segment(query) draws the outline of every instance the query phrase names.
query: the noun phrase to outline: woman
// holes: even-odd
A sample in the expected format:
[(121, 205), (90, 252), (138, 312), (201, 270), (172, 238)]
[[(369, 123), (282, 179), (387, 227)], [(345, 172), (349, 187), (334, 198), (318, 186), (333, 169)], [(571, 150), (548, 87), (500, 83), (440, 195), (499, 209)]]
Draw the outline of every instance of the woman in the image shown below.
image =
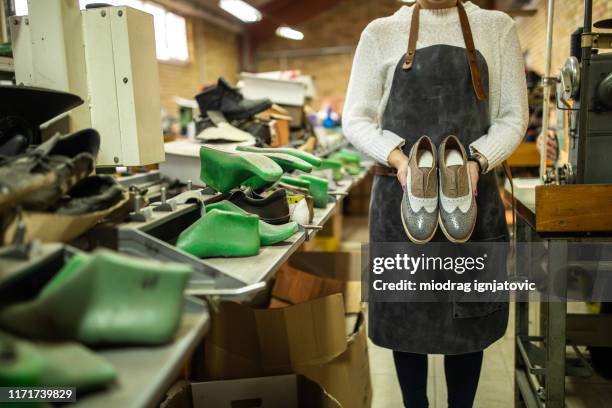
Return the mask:
[[(479, 214), (471, 239), (478, 241), (508, 241), (508, 231), (493, 169), (502, 163), (517, 147), (525, 133), (528, 117), (527, 92), (523, 59), (514, 22), (504, 13), (482, 9), (472, 3), (453, 0), (418, 0), (414, 7), (403, 6), (391, 16), (375, 20), (363, 31), (355, 56), (343, 116), (344, 132), (353, 145), (380, 163), (372, 189), (370, 215), (370, 242), (404, 242), (408, 240), (400, 218), (400, 208), (408, 165), (407, 153), (422, 135), (428, 135), (437, 147), (448, 134), (456, 134), (470, 155), (468, 167)], [(405, 405), (411, 408), (426, 407), (427, 354), (444, 354), (449, 407), (472, 407), (479, 379), (484, 349), (502, 336), (507, 326), (508, 304), (400, 303), (369, 302), (369, 335), (374, 343), (392, 349)], [(439, 232), (433, 240), (445, 240)]]

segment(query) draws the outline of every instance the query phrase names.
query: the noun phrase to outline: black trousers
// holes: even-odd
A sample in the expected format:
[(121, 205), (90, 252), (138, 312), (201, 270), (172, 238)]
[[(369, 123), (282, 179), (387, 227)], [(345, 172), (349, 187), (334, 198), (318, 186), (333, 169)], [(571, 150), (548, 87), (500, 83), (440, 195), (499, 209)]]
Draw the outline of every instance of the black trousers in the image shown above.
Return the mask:
[[(483, 351), (478, 352), (458, 355), (450, 355), (444, 356), (444, 363), (448, 394), (448, 408), (472, 408), (480, 376), (483, 357)], [(429, 405), (427, 397), (427, 380), (428, 362), (426, 354), (418, 354), (394, 351), (393, 355), (404, 402), (405, 408), (427, 408)]]

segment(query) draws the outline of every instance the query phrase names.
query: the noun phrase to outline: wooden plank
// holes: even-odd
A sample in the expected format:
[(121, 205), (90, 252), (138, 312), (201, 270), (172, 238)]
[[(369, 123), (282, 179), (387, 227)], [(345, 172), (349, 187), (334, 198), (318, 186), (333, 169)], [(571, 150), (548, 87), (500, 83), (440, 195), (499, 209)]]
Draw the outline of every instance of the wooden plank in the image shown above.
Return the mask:
[(612, 232), (612, 218), (610, 214), (612, 209), (612, 184), (599, 184), (597, 185), (580, 185), (540, 186), (536, 187), (536, 232), (554, 233), (561, 232)]
[[(539, 167), (540, 163), (540, 156), (536, 146), (536, 142), (522, 142), (518, 147), (512, 155), (507, 160), (510, 167), (514, 168), (535, 167)], [(553, 163), (549, 160), (548, 163), (550, 165)]]

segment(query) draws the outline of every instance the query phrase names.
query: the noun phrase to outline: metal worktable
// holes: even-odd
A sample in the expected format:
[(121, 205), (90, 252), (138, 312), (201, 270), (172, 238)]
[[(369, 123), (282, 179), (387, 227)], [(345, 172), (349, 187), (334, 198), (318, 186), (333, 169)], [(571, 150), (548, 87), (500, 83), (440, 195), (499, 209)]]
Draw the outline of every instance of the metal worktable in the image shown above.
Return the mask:
[[(579, 345), (612, 345), (612, 338), (609, 333), (612, 326), (609, 318), (603, 315), (567, 314), (567, 301), (556, 300), (549, 302), (544, 297), (539, 306), (540, 320), (540, 336), (529, 335), (529, 302), (515, 302), (515, 407), (561, 408), (565, 407), (565, 376), (589, 377), (592, 373), (592, 369), (577, 347)], [(553, 284), (553, 274), (556, 287), (563, 291), (567, 292), (567, 277), (551, 271), (566, 271), (568, 260), (568, 243), (574, 241), (587, 241), (589, 237), (572, 235), (548, 235), (539, 233), (536, 229), (536, 205), (535, 180), (515, 180), (514, 191), (518, 242), (540, 242), (548, 246), (547, 273), (548, 285)], [(502, 195), (505, 202), (510, 205), (512, 201), (510, 190), (507, 185)], [(567, 359), (566, 351), (567, 346), (574, 348), (576, 358)], [(521, 264), (525, 259), (515, 259), (517, 271), (526, 266)]]
[[(246, 258), (218, 258), (208, 259), (207, 263), (224, 273), (248, 285), (268, 280), (278, 269), (300, 246), (303, 242), (311, 239), (316, 235), (317, 230), (301, 230), (285, 242), (277, 245), (262, 247), (260, 252), (257, 256)], [(371, 166), (368, 164), (359, 176), (343, 179), (338, 187), (334, 189), (337, 193), (333, 202), (328, 203), (326, 208), (315, 208), (312, 225), (321, 227), (325, 224), (338, 208), (338, 206), (348, 192), (366, 176)]]
[[(153, 407), (162, 400), (165, 393), (178, 377), (181, 369), (191, 356), (196, 348), (203, 340), (210, 325), (210, 318), (207, 303), (191, 297), (186, 300), (185, 312), (176, 338), (171, 344), (160, 347), (140, 347), (98, 351), (99, 355), (107, 359), (118, 371), (118, 380), (116, 385), (106, 391), (90, 394), (78, 399), (77, 406), (92, 407)], [(257, 256), (244, 258), (217, 258), (207, 259), (208, 263), (234, 278), (248, 284), (268, 281), (278, 269), (300, 246), (303, 242), (315, 236), (317, 230), (301, 230), (284, 243), (274, 246), (263, 247)], [(364, 162), (361, 174), (355, 177), (345, 178), (335, 190), (339, 194), (323, 209), (315, 209), (313, 225), (323, 226), (339, 207), (338, 205), (351, 188), (360, 182), (368, 173), (372, 163)]]
[(109, 361), (115, 368), (118, 374), (118, 379), (116, 384), (106, 391), (86, 395), (82, 398), (77, 395), (77, 406), (90, 408), (127, 407), (152, 407), (159, 403), (163, 398), (166, 392), (176, 380), (181, 370), (196, 348), (202, 341), (210, 325), (210, 318), (208, 308), (205, 302), (197, 299), (189, 298), (186, 302), (181, 324), (174, 341), (167, 345), (159, 347), (140, 347), (113, 349), (96, 352), (102, 357)]

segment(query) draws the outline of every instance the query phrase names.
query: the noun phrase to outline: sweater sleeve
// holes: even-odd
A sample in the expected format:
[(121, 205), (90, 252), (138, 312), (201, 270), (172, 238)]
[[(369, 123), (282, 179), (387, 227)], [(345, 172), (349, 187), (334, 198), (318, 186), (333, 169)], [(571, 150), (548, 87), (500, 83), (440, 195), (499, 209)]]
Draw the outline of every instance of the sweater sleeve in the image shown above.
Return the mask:
[(501, 79), (500, 77), (499, 109), (496, 116), (492, 118), (491, 125), (487, 133), (476, 140), (469, 146), (472, 153), (477, 152), (484, 156), (488, 162), (487, 172), (496, 167), (513, 153), (524, 137), (528, 121), (528, 107), (526, 78), (522, 53), (514, 21), (501, 39), (500, 54)]
[(368, 32), (364, 31), (361, 36), (354, 58), (343, 114), (343, 132), (347, 139), (359, 150), (370, 156), (378, 162), (388, 165), (387, 160), (390, 152), (404, 144), (404, 139), (390, 131), (382, 130), (378, 122), (378, 108), (383, 96), (385, 78), (384, 67), (378, 46)]

